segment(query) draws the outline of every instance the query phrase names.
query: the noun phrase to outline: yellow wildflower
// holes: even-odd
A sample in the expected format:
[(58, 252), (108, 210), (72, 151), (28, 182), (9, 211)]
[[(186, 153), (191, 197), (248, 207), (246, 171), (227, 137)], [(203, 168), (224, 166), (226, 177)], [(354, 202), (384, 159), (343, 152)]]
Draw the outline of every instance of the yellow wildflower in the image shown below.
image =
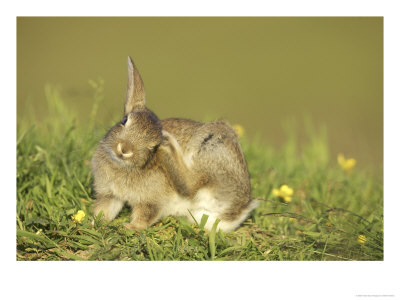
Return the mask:
[(356, 164), (356, 160), (353, 158), (345, 159), (344, 155), (340, 153), (337, 158), (337, 160), (342, 169), (346, 171), (347, 172), (351, 171)]
[(328, 227), (331, 227), (332, 225), (330, 221), (328, 221), (324, 224)]
[(242, 128), (244, 127), (238, 124), (236, 124), (232, 126), (235, 131), (239, 137), (243, 137), (245, 132), (244, 128)]
[(297, 219), (295, 218), (291, 218), (293, 217), (289, 218), (290, 223), (291, 222), (293, 222)]
[(291, 197), (293, 194), (293, 189), (291, 188), (287, 185), (283, 185), (279, 188), (281, 189), (273, 189), (272, 191), (273, 195), (280, 198), (286, 203), (292, 202), (291, 201)]
[(367, 240), (366, 236), (361, 234), (358, 236), (358, 243), (363, 244), (365, 244)]
[(78, 210), (78, 212), (76, 214), (71, 217), (74, 222), (76, 222), (81, 223), (85, 216), (85, 212), (82, 210)]

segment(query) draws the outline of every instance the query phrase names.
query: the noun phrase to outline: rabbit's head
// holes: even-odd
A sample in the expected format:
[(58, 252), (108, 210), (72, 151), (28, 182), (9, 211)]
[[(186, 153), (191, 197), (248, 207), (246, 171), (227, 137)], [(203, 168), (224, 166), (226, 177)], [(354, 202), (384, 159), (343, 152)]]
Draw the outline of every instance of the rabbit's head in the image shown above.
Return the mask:
[(162, 128), (161, 123), (155, 114), (145, 107), (145, 94), (143, 82), (139, 73), (130, 57), (128, 57), (128, 84), (125, 105), (124, 116), (121, 122), (117, 124), (108, 132), (103, 141), (103, 145), (105, 146), (108, 153), (117, 164), (127, 167), (142, 168), (152, 159), (156, 151), (162, 140)]

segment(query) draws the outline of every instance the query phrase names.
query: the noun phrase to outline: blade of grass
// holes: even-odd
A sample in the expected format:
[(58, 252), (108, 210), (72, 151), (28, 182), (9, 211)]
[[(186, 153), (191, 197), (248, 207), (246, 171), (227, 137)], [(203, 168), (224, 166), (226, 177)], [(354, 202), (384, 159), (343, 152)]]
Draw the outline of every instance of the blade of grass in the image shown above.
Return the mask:
[(189, 209), (188, 210), (188, 211), (190, 215), (194, 221), (197, 226), (199, 226), (198, 222), (197, 221), (194, 217)]
[(216, 231), (218, 224), (221, 221), (218, 219), (216, 219), (213, 225), (209, 235), (209, 247), (210, 251), (211, 259), (214, 260), (216, 251), (216, 247), (215, 242)]
[(87, 200), (90, 200), (91, 199), (89, 195), (84, 187), (74, 172), (73, 174), (79, 186), (86, 196), (87, 198)]
[(208, 215), (204, 214), (203, 213), (201, 220), (199, 227), (199, 228), (203, 230), (205, 225), (206, 225), (207, 221), (209, 217)]
[(58, 256), (63, 257), (69, 259), (81, 261), (79, 260), (87, 260), (81, 257), (68, 252), (64, 251), (59, 248), (57, 249), (53, 249), (52, 251), (56, 253)]

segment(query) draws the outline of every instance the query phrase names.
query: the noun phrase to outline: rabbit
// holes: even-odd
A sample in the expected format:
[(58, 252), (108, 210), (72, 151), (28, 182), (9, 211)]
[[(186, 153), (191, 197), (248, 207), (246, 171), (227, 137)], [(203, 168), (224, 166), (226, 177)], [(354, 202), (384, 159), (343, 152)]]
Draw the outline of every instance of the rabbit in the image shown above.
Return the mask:
[(91, 164), (94, 181), (93, 185), (95, 197), (93, 212), (96, 217), (102, 210), (104, 219), (110, 221), (114, 219), (126, 203), (132, 208), (131, 222), (125, 225), (127, 229), (142, 230), (166, 216), (185, 216), (192, 223), (199, 222), (204, 214), (209, 215), (205, 228), (210, 231), (215, 221), (219, 219), (217, 230), (228, 232), (237, 228), (258, 205), (258, 201), (251, 198), (250, 178), (245, 159), (234, 130), (223, 121), (203, 123), (185, 119), (172, 118), (161, 120), (147, 108), (143, 81), (132, 59), (128, 56), (128, 80), (123, 120), (112, 127), (100, 142), (93, 156)]

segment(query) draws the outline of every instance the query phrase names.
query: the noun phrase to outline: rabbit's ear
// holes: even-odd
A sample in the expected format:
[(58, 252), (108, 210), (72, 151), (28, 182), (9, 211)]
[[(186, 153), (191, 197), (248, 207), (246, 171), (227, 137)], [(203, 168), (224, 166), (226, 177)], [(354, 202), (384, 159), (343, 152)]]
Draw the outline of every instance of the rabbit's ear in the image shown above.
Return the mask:
[(131, 57), (128, 55), (128, 81), (126, 97), (125, 106), (125, 115), (131, 112), (134, 108), (139, 107), (145, 107), (145, 94), (144, 85), (141, 77)]

